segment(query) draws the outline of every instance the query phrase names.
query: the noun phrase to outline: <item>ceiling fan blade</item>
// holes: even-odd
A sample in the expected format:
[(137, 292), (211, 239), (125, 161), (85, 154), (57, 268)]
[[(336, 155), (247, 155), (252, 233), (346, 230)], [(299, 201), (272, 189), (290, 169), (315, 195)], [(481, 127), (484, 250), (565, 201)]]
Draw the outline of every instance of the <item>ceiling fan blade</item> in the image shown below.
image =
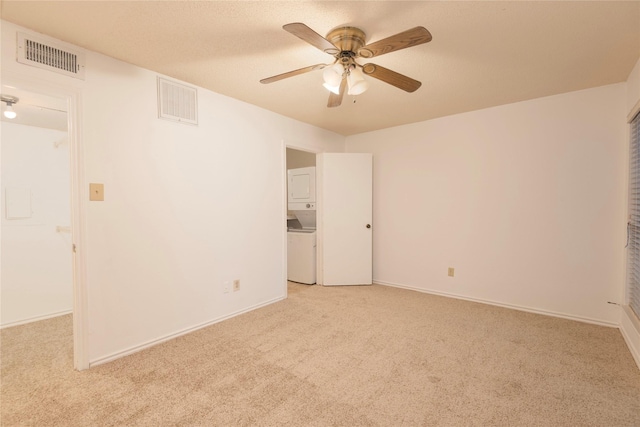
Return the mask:
[(422, 27), (419, 26), (397, 34), (362, 47), (358, 52), (359, 57), (370, 58), (428, 42), (432, 40), (432, 36), (429, 31)]
[(421, 82), (375, 64), (368, 63), (368, 64), (363, 65), (362, 69), (363, 73), (370, 76), (378, 79), (384, 82), (399, 88), (408, 92), (413, 92), (421, 86)]
[(346, 90), (347, 82), (346, 78), (343, 78), (340, 85), (339, 92), (338, 94), (331, 92), (328, 100), (327, 107), (331, 108), (334, 107), (340, 106), (345, 92)]
[(306, 73), (312, 71), (325, 68), (328, 64), (317, 64), (311, 66), (291, 71), (281, 74), (273, 76), (260, 80), (260, 83), (266, 84), (281, 80), (287, 78)]
[(283, 29), (292, 34), (321, 50), (332, 55), (338, 54), (339, 50), (337, 47), (303, 23), (291, 23), (283, 26)]

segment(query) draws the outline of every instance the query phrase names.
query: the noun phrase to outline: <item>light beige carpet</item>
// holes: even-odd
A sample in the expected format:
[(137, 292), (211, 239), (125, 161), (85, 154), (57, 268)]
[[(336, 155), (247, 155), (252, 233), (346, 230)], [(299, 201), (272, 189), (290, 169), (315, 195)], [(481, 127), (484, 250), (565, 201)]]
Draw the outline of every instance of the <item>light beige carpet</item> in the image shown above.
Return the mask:
[(462, 426), (640, 426), (640, 374), (618, 330), (376, 285), (367, 287), (323, 287), (290, 284), (289, 299), (212, 326), (111, 363), (80, 372), (72, 371), (71, 316), (1, 330), (1, 426), (233, 426), (237, 425), (290, 426)]

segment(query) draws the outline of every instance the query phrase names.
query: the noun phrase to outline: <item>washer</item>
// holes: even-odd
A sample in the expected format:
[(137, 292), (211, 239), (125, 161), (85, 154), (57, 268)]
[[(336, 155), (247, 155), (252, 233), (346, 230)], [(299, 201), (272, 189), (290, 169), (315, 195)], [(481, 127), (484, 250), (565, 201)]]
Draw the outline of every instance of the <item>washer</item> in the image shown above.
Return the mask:
[(316, 231), (313, 229), (289, 229), (287, 234), (288, 238), (287, 254), (287, 260), (288, 280), (295, 282), (307, 284), (316, 284)]

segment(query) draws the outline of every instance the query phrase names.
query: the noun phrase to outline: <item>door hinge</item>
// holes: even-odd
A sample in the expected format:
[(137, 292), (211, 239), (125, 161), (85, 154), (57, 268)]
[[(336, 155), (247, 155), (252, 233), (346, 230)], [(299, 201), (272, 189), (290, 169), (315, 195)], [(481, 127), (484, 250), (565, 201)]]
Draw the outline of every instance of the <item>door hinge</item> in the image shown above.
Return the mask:
[(76, 244), (72, 244), (72, 249), (73, 253), (76, 253), (77, 251)]

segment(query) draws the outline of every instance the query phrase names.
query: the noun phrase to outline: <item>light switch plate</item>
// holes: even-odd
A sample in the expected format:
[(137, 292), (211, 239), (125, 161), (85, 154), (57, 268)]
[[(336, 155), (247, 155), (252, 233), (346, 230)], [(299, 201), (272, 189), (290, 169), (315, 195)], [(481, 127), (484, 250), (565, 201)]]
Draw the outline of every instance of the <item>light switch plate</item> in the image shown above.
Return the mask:
[(98, 183), (90, 183), (90, 201), (104, 201), (104, 184)]

